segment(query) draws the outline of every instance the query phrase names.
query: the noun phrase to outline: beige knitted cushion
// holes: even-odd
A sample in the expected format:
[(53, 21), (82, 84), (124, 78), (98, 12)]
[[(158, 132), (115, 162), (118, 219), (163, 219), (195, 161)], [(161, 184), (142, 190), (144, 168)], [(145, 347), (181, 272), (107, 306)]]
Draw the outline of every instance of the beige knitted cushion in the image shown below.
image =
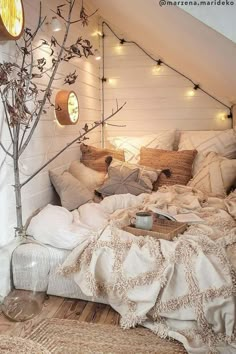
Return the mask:
[(125, 160), (124, 151), (122, 150), (117, 150), (98, 148), (88, 145), (82, 144), (81, 143), (80, 148), (82, 154), (81, 158), (81, 162), (86, 166), (97, 171), (106, 173), (108, 168), (107, 163), (106, 165), (105, 158), (109, 155), (119, 160), (123, 161)]
[(232, 158), (236, 158), (236, 132), (232, 129), (221, 131), (191, 131), (181, 132), (179, 144), (179, 150), (186, 150), (195, 149), (199, 152), (194, 162), (193, 171), (193, 176), (198, 172), (199, 168), (207, 153), (212, 151), (217, 153), (222, 156), (232, 159)]
[(140, 154), (140, 164), (154, 168), (160, 170), (166, 169), (170, 169), (171, 175), (168, 179), (165, 174), (162, 173), (155, 184), (154, 190), (163, 185), (172, 185), (177, 184), (186, 185), (192, 176), (191, 172), (192, 170), (192, 165), (197, 152), (196, 150), (176, 151), (169, 151), (156, 149), (146, 148), (142, 147)]
[(77, 208), (81, 205), (87, 202), (92, 200), (93, 194), (78, 180), (74, 177), (68, 172), (66, 171), (62, 174), (58, 174), (52, 171), (49, 171), (50, 179), (55, 189), (61, 200), (61, 205), (65, 208), (69, 210), (73, 210)]
[(198, 172), (188, 184), (190, 186), (200, 190), (207, 194), (207, 195), (224, 197), (227, 192), (236, 181), (236, 160), (231, 160), (221, 156), (214, 152), (209, 152), (202, 163)]

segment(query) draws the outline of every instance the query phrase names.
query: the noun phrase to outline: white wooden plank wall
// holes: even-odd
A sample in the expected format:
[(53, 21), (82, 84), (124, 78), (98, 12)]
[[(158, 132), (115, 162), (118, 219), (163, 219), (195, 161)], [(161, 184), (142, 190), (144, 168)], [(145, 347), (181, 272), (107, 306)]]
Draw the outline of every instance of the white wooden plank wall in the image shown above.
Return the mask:
[[(108, 80), (105, 84), (105, 115), (109, 112), (114, 104), (115, 98), (120, 102), (128, 101), (125, 108), (109, 122), (122, 125), (125, 124), (126, 128), (107, 126), (106, 129), (105, 137), (123, 135), (134, 136), (140, 136), (144, 134), (149, 134), (159, 130), (177, 129), (182, 130), (207, 130), (212, 129), (219, 130), (223, 130), (231, 127), (231, 120), (222, 120), (223, 114), (228, 114), (228, 110), (201, 92), (192, 89), (190, 82), (163, 65), (157, 72), (155, 63), (139, 50), (135, 45), (127, 44), (121, 45), (105, 25), (105, 76)], [(122, 38), (132, 40), (120, 31), (115, 32)], [(189, 91), (194, 91), (195, 96), (191, 96)]]
[[(39, 123), (32, 140), (22, 157), (21, 162), (21, 168), (22, 180), (32, 173), (69, 142), (77, 136), (86, 122), (90, 123), (100, 118), (99, 64), (92, 56), (90, 59), (75, 59), (70, 63), (62, 63), (58, 72), (62, 79), (54, 81), (52, 102), (53, 102), (57, 91), (61, 89), (74, 90), (77, 94), (79, 100), (80, 110), (80, 116), (79, 123), (75, 126), (69, 126), (61, 127), (56, 123), (53, 108), (50, 108), (46, 114)], [(55, 195), (52, 188), (48, 175), (48, 170), (51, 169), (62, 171), (67, 167), (70, 161), (79, 158), (79, 147), (76, 143), (59, 157), (43, 171), (24, 187), (22, 191), (23, 197), (23, 213), (25, 219), (36, 209), (52, 201)], [(1, 150), (0, 158), (0, 245), (8, 242), (14, 237), (15, 217), (15, 206), (13, 189), (12, 166), (12, 161), (4, 156)], [(84, 27), (79, 23), (72, 25), (67, 45), (72, 44), (80, 36), (89, 39), (93, 44), (95, 49), (99, 47), (98, 36), (92, 36), (98, 27), (98, 16), (96, 15), (90, 18), (89, 27)], [(26, 16), (26, 26), (33, 29), (38, 19), (39, 0), (23, 0)], [(15, 43), (11, 42), (0, 42), (0, 61), (17, 60), (15, 57)], [(50, 9), (55, 9), (62, 2), (58, 0), (51, 0), (48, 2), (42, 1), (43, 11), (50, 22), (53, 15)], [(50, 39), (51, 35), (55, 36), (59, 41), (62, 37), (62, 32), (52, 32), (49, 25), (45, 25), (42, 31), (36, 39), (35, 44), (42, 38)], [(6, 125), (4, 124), (2, 107), (0, 105), (0, 138), (8, 147), (10, 143)], [(63, 85), (62, 75), (75, 71), (77, 72), (78, 78), (75, 85)], [(100, 127), (93, 133), (91, 133), (89, 143), (96, 145), (100, 145)], [(73, 18), (77, 20), (80, 9), (81, 0), (77, 0)], [(38, 58), (45, 56), (48, 57), (47, 48), (36, 51)], [(84, 2), (85, 7), (88, 13), (92, 13), (95, 9), (89, 4), (89, 0)], [(38, 81), (39, 87), (44, 88), (46, 84), (42, 79)]]

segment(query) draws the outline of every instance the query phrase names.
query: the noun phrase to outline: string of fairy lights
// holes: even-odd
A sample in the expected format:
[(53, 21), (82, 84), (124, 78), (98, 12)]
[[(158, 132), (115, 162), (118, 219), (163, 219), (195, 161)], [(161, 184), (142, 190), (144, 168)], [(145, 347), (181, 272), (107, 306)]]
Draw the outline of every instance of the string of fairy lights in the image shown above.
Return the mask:
[(151, 60), (155, 63), (154, 72), (158, 73), (164, 66), (170, 69), (190, 82), (192, 86), (192, 90), (189, 91), (188, 96), (194, 96), (197, 90), (201, 91), (209, 97), (217, 102), (229, 111), (229, 113), (224, 115), (221, 119), (225, 121), (226, 117), (230, 119), (233, 117), (232, 110), (232, 106), (229, 106), (210, 93), (203, 89), (200, 84), (193, 81), (192, 79), (164, 61), (158, 58), (156, 58), (150, 54), (141, 46), (137, 42), (128, 40), (124, 39), (126, 38), (121, 38), (111, 27), (107, 22), (103, 21), (102, 24), (102, 32), (97, 31), (97, 34), (102, 37), (102, 55), (101, 55), (103, 63), (102, 66), (102, 75), (101, 79), (102, 85), (102, 111), (104, 116), (104, 85), (107, 81), (112, 84), (113, 80), (105, 77), (105, 62), (104, 58), (105, 50), (105, 27), (107, 27), (115, 37), (116, 37), (120, 44), (120, 46), (124, 46), (126, 44), (131, 44), (136, 46), (141, 51)]

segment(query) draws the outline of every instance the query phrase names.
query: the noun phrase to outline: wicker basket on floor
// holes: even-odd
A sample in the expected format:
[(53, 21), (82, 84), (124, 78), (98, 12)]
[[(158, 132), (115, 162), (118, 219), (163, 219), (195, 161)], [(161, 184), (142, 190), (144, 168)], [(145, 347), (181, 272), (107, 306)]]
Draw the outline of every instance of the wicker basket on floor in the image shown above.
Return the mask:
[(153, 223), (153, 227), (150, 231), (136, 228), (135, 226), (131, 225), (130, 225), (123, 227), (123, 230), (131, 233), (136, 236), (150, 236), (162, 239), (171, 240), (179, 234), (183, 233), (187, 228), (187, 224), (174, 221), (172, 221), (164, 219), (158, 219)]

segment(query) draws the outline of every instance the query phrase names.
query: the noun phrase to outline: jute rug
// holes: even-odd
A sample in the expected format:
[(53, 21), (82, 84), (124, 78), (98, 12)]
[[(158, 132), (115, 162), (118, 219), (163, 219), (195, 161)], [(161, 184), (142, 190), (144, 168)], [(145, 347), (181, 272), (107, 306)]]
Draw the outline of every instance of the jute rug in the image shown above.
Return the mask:
[(45, 348), (31, 340), (18, 337), (15, 337), (7, 335), (0, 335), (0, 353), (3, 354), (14, 354), (18, 353), (23, 354), (50, 354), (50, 352)]
[(97, 354), (142, 354), (187, 354), (182, 345), (175, 341), (162, 340), (150, 331), (143, 328), (138, 328), (127, 330), (123, 330), (117, 326), (100, 324), (86, 323), (73, 320), (55, 319), (47, 319), (42, 321), (32, 329), (31, 333), (26, 337), (29, 339), (42, 346), (52, 353), (63, 354), (86, 354), (90, 353)]

